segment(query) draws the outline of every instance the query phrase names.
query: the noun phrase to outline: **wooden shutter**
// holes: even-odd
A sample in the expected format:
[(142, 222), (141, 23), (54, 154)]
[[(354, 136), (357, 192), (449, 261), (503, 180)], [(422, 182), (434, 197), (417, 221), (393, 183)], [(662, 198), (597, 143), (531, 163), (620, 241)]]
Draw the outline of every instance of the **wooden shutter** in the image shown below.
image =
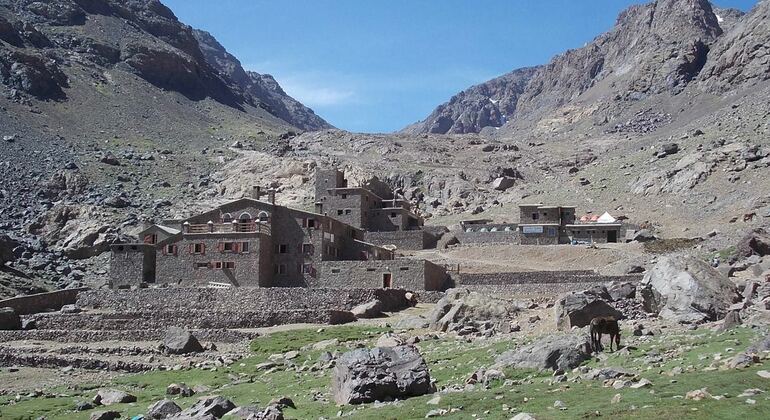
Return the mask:
[(172, 251), (174, 256), (177, 256), (177, 245), (172, 245)]
[(239, 253), (240, 251), (240, 244), (236, 242), (235, 241), (232, 245), (233, 253)]
[(163, 246), (162, 249), (162, 255), (167, 255), (167, 246)]
[(194, 252), (194, 244), (192, 243), (191, 242), (188, 246), (188, 248), (189, 254), (193, 254)]
[(224, 242), (218, 242), (217, 245), (218, 251), (221, 253), (225, 252), (224, 251)]
[(206, 249), (205, 243), (201, 243), (201, 255), (205, 255), (205, 247)]

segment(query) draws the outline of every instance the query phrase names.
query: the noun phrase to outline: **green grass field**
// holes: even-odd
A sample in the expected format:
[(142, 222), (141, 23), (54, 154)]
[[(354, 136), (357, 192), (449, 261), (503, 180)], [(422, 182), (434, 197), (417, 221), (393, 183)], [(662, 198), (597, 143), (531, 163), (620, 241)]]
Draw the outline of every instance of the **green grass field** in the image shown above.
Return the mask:
[[(699, 330), (656, 337), (644, 342), (629, 342), (629, 352), (609, 353), (606, 360), (586, 362), (589, 367), (620, 367), (635, 371), (654, 384), (649, 388), (616, 390), (603, 384), (600, 380), (573, 381), (551, 384), (551, 372), (506, 370), (506, 378), (515, 380), (513, 385), (505, 385), (503, 381), (495, 381), (488, 390), (479, 386), (459, 392), (442, 393), (439, 405), (426, 404), (434, 395), (417, 397), (395, 403), (340, 407), (333, 403), (330, 393), (331, 370), (307, 370), (301, 372), (282, 370), (266, 373), (254, 367), (274, 353), (296, 350), (319, 341), (336, 338), (341, 344), (324, 351), (346, 351), (357, 339), (369, 346), (385, 329), (373, 327), (327, 327), (323, 331), (309, 330), (283, 331), (259, 338), (252, 343), (253, 355), (230, 366), (211, 370), (162, 371), (122, 376), (107, 386), (125, 390), (137, 396), (138, 403), (110, 406), (122, 413), (124, 418), (143, 413), (154, 402), (165, 397), (165, 387), (172, 383), (210, 386), (211, 393), (228, 397), (239, 405), (253, 404), (263, 406), (274, 397), (285, 395), (295, 400), (297, 408), (284, 411), (287, 418), (307, 419), (328, 418), (353, 411), (350, 418), (378, 420), (424, 418), (427, 412), (437, 408), (458, 410), (441, 417), (453, 419), (479, 418), (488, 419), (507, 419), (522, 411), (532, 413), (539, 419), (628, 418), (762, 419), (767, 417), (770, 407), (767, 394), (755, 395), (753, 405), (736, 396), (748, 388), (769, 389), (770, 381), (757, 375), (757, 370), (768, 369), (759, 364), (744, 370), (703, 370), (721, 356), (723, 360), (747, 348), (756, 338), (757, 332), (748, 328), (740, 328), (723, 334)], [(439, 388), (445, 387), (462, 388), (467, 377), (479, 367), (489, 366), (499, 353), (523, 343), (515, 340), (480, 340), (471, 342), (448, 337), (420, 342), (418, 346), (425, 357)], [(12, 404), (7, 396), (1, 402), (0, 417), (4, 419), (87, 419), (92, 411), (77, 413), (71, 411), (77, 401), (90, 399), (98, 388), (94, 385), (72, 390), (53, 390), (69, 397), (25, 399)], [(713, 395), (725, 398), (693, 401), (682, 398), (687, 392), (705, 387)], [(323, 351), (303, 350), (294, 362), (298, 365), (315, 363)], [(666, 356), (666, 360), (657, 367), (648, 366), (644, 358), (650, 351)], [(175, 399), (182, 408), (190, 406), (198, 397)], [(561, 400), (568, 409), (560, 410), (553, 408), (555, 400)], [(671, 370), (678, 366), (683, 370), (681, 374), (670, 376)], [(621, 394), (620, 402), (611, 403), (615, 394)], [(570, 378), (577, 375), (567, 372)]]

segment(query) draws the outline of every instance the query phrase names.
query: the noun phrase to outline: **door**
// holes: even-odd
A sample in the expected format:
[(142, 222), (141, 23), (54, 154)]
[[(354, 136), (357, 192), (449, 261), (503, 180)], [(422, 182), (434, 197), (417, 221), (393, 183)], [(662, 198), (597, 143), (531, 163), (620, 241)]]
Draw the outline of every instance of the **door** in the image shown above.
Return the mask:
[(390, 273), (384, 273), (383, 276), (383, 288), (385, 289), (392, 288), (392, 274)]
[(607, 242), (610, 243), (617, 243), (617, 231), (612, 230), (607, 232)]

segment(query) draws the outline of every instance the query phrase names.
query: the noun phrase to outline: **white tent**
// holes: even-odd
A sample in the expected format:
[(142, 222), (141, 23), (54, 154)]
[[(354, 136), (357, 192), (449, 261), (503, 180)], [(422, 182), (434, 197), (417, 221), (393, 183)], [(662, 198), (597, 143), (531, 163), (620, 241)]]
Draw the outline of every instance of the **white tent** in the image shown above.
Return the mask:
[(605, 212), (602, 216), (601, 215), (597, 221), (597, 223), (607, 224), (614, 223), (617, 221), (617, 220), (607, 212)]

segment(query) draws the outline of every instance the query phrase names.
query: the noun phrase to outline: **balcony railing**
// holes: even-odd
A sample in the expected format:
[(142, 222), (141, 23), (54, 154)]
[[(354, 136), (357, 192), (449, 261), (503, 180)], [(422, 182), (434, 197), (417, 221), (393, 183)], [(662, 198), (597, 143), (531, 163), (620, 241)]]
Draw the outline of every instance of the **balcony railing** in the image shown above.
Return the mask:
[(231, 223), (217, 224), (213, 223), (203, 224), (187, 224), (183, 225), (184, 233), (195, 234), (218, 233), (258, 233), (271, 234), (270, 226), (265, 223), (253, 222), (239, 223)]

